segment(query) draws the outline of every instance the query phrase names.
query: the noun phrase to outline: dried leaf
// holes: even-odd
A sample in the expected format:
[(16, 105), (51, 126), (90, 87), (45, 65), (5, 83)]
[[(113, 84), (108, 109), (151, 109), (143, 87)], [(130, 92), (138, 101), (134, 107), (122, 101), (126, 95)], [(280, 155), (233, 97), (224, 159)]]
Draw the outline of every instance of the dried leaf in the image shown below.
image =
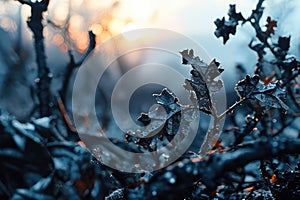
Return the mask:
[(277, 181), (277, 177), (276, 174), (273, 174), (270, 181), (273, 183), (275, 183)]
[(214, 22), (217, 27), (214, 33), (218, 38), (221, 37), (223, 37), (223, 42), (224, 44), (228, 41), (230, 34), (235, 35), (236, 31), (236, 26), (237, 26), (239, 21), (245, 22), (245, 18), (243, 17), (241, 13), (238, 13), (237, 14), (235, 5), (230, 5), (230, 7), (228, 13), (229, 19), (227, 22), (224, 17), (220, 20), (221, 19), (218, 19)]
[(226, 22), (224, 16), (221, 20), (219, 19), (215, 20), (215, 22), (214, 22), (217, 27), (214, 33), (217, 38), (222, 37), (223, 37), (223, 44), (227, 44), (226, 43), (229, 39), (230, 34), (235, 35), (236, 31), (236, 28), (237, 24), (233, 23), (233, 24), (229, 22), (228, 23)]
[(267, 30), (264, 32), (269, 36), (272, 34), (274, 34), (274, 28), (277, 27), (277, 21), (271, 19), (270, 15), (267, 19), (267, 25), (266, 23)]
[(284, 51), (288, 51), (290, 47), (290, 41), (291, 37), (290, 36), (288, 37), (279, 37), (278, 40), (278, 47)]

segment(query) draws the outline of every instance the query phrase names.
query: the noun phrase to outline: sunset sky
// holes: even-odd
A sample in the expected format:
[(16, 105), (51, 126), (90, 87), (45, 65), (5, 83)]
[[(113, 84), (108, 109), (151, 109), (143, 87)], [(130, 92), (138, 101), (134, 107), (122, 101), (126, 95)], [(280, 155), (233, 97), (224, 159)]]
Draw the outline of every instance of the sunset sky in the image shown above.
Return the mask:
[[(245, 17), (249, 16), (251, 10), (255, 8), (257, 1), (249, 0), (189, 0), (185, 1), (177, 0), (122, 0), (118, 1), (106, 0), (71, 0), (51, 0), (46, 18), (51, 20), (59, 25), (63, 25), (68, 17), (68, 10), (71, 9), (69, 29), (71, 40), (75, 41), (77, 48), (82, 51), (86, 48), (88, 41), (87, 30), (92, 29), (97, 36), (97, 40), (98, 44), (116, 35), (129, 30), (141, 28), (162, 28), (171, 30), (186, 35), (201, 45), (206, 49), (210, 56), (219, 59), (225, 65), (231, 67), (237, 63), (247, 63), (255, 64), (255, 54), (250, 51), (244, 51), (244, 54), (240, 54), (241, 48), (246, 49), (249, 42), (254, 36), (253, 30), (247, 25), (237, 29), (237, 37), (232, 37), (225, 46), (222, 43), (222, 39), (217, 39), (213, 33), (215, 29), (214, 20), (227, 15), (229, 4), (236, 4), (237, 12), (242, 12)], [(288, 2), (281, 0), (266, 1), (264, 5), (266, 8), (265, 17), (271, 15), (275, 20), (279, 20), (276, 32), (281, 35), (293, 34), (291, 52), (295, 54), (299, 54), (299, 36), (300, 28), (294, 28), (297, 21), (296, 13), (300, 10), (300, 5), (299, 1), (292, 0)], [(0, 2), (5, 6), (0, 6), (0, 26), (8, 30), (16, 30), (16, 23), (7, 16), (17, 15), (19, 3), (15, 1), (7, 1), (6, 3)], [(54, 29), (49, 30), (45, 28), (46, 37), (50, 39), (53, 44), (60, 46), (61, 50), (65, 51), (69, 48), (66, 44), (68, 39)], [(30, 11), (28, 5), (22, 7), (23, 24)], [(52, 35), (46, 35), (52, 31)], [(28, 34), (27, 38), (31, 38), (30, 34)]]

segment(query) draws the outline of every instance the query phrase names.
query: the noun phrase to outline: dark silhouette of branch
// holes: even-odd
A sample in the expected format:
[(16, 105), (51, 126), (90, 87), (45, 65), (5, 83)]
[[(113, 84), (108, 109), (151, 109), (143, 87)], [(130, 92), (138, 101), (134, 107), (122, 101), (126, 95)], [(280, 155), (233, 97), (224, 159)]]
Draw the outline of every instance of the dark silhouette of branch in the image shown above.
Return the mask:
[(270, 50), (275, 57), (279, 58), (280, 56), (271, 46), (267, 40), (269, 36), (262, 30), (260, 24), (260, 20), (262, 16), (264, 8), (262, 5), (265, 0), (259, 0), (258, 4), (257, 5), (255, 10), (253, 10), (251, 15), (248, 20), (251, 24), (254, 29), (255, 29), (256, 35), (256, 36), (259, 40), (261, 42)]
[(65, 76), (64, 77), (62, 88), (60, 92), (60, 95), (64, 103), (65, 101), (66, 95), (70, 80), (71, 77), (75, 69), (81, 66), (85, 60), (93, 50), (95, 47), (96, 46), (95, 35), (92, 31), (89, 31), (89, 45), (86, 51), (82, 56), (78, 62), (75, 62), (74, 56), (72, 52), (73, 51), (69, 51), (70, 62), (67, 67)]
[(30, 1), (32, 0), (18, 0), (21, 4), (25, 4), (31, 6), (32, 6), (33, 2)]
[(23, 0), (19, 0), (20, 3), (28, 5), (31, 7), (31, 15), (27, 22), (28, 26), (33, 34), (34, 40), (34, 44), (36, 56), (36, 60), (38, 67), (38, 76), (36, 80), (38, 90), (37, 93), (39, 99), (39, 103), (40, 115), (41, 117), (50, 115), (51, 99), (51, 95), (50, 88), (52, 76), (46, 62), (45, 48), (44, 44), (43, 27), (44, 29), (42, 22), (43, 18), (43, 14), (47, 9), (50, 0), (41, 0), (43, 1), (33, 3), (32, 1)]
[[(161, 194), (166, 194), (171, 191), (183, 190), (193, 186), (197, 182), (203, 183), (206, 187), (206, 193), (209, 194), (215, 190), (219, 185), (225, 182), (227, 175), (240, 167), (243, 167), (249, 163), (255, 161), (263, 160), (280, 156), (291, 154), (300, 154), (300, 139), (293, 140), (289, 139), (284, 139), (276, 140), (269, 138), (260, 138), (260, 139), (239, 145), (238, 149), (235, 151), (231, 151), (219, 154), (213, 154), (205, 158), (201, 162), (181, 161), (175, 165), (172, 166), (161, 172), (155, 174), (146, 186), (148, 187), (145, 191), (150, 193), (150, 197), (152, 191), (156, 191), (158, 196)], [(175, 178), (176, 182), (170, 182), (170, 177)]]

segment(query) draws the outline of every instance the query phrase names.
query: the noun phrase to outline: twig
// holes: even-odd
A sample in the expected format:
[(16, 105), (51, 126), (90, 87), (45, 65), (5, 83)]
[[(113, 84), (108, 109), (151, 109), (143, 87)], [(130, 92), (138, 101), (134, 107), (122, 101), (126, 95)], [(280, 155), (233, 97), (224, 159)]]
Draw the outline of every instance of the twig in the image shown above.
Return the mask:
[(66, 124), (71, 131), (76, 132), (76, 129), (73, 124), (70, 118), (69, 119), (69, 115), (68, 115), (63, 102), (61, 98), (59, 97), (57, 97), (57, 103), (60, 111), (63, 117)]
[(205, 156), (208, 152), (208, 151), (212, 149), (215, 144), (214, 143), (214, 138), (218, 138), (216, 137), (220, 134), (219, 121), (220, 121), (217, 117), (216, 115), (213, 115), (214, 120), (213, 123), (213, 127), (209, 130), (208, 130), (206, 134), (203, 142), (198, 153), (200, 154), (198, 155)]
[[(260, 26), (259, 22), (262, 16), (263, 9), (262, 5), (264, 1), (265, 0), (260, 0), (257, 5), (256, 9), (252, 12), (252, 14), (248, 20), (246, 21), (249, 21), (254, 29), (255, 29), (257, 38), (267, 47), (268, 47), (274, 56), (276, 57), (280, 56), (277, 53), (271, 46), (268, 42), (267, 40), (268, 38), (264, 32), (262, 30)], [(254, 16), (258, 16), (257, 18)], [(254, 21), (251, 20), (254, 19)]]
[(21, 4), (25, 4), (31, 6), (32, 6), (33, 2), (30, 1), (32, 0), (18, 0)]
[(219, 120), (224, 118), (226, 115), (230, 113), (237, 107), (241, 104), (245, 102), (244, 101), (248, 98), (243, 98), (241, 99), (237, 102), (236, 102), (230, 107), (228, 109), (218, 116), (218, 118)]
[(95, 35), (92, 31), (89, 31), (89, 45), (86, 51), (82, 56), (78, 62), (75, 62), (74, 56), (72, 53), (72, 51), (69, 51), (70, 62), (67, 67), (65, 76), (64, 77), (62, 88), (60, 92), (61, 97), (64, 103), (65, 101), (66, 95), (70, 80), (74, 70), (75, 69), (81, 66), (85, 60), (93, 50), (95, 47), (96, 46)]
[(89, 45), (86, 51), (79, 61), (77, 62), (75, 67), (80, 67), (85, 60), (91, 52), (92, 52), (96, 45), (95, 37), (96, 37), (94, 33), (91, 31), (88, 32), (89, 36)]
[[(215, 144), (212, 143), (213, 138), (219, 135), (220, 131), (219, 124), (221, 120), (223, 120), (224, 117), (231, 112), (238, 106), (244, 102), (247, 98), (243, 98), (241, 99), (230, 107), (220, 115), (217, 115), (217, 113), (214, 106), (212, 106), (212, 115), (214, 119), (213, 126), (210, 130), (206, 132), (205, 138), (202, 144), (198, 153), (201, 155), (205, 155), (206, 154), (208, 150), (212, 149), (212, 148)], [(212, 105), (214, 104), (212, 103), (211, 103)]]

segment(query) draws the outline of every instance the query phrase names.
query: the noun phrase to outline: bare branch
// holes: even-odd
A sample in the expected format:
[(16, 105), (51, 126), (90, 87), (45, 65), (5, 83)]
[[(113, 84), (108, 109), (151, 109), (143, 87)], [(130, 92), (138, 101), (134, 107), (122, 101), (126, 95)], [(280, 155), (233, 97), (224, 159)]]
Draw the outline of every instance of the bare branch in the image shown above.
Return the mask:
[(17, 0), (22, 4), (23, 4), (31, 6), (33, 3), (32, 4), (31, 0)]
[[(171, 166), (165, 170), (154, 175), (146, 186), (150, 187), (145, 191), (157, 191), (157, 193), (166, 193), (169, 191), (182, 190), (192, 186), (197, 182), (201, 182), (207, 186), (206, 192), (209, 194), (216, 189), (216, 187), (224, 182), (226, 176), (231, 172), (240, 167), (243, 167), (251, 162), (275, 157), (290, 154), (300, 154), (300, 139), (285, 139), (277, 140), (270, 138), (261, 138), (261, 139), (240, 145), (237, 150), (220, 154), (213, 154), (198, 162), (193, 162), (189, 160), (185, 161), (181, 161), (176, 165)], [(167, 174), (173, 174), (176, 179), (176, 183), (170, 185)], [(156, 187), (161, 185), (163, 187)]]
[(31, 6), (31, 15), (27, 22), (28, 26), (33, 33), (34, 39), (34, 44), (36, 56), (36, 60), (38, 67), (38, 76), (36, 80), (38, 90), (37, 92), (39, 100), (40, 114), (41, 117), (50, 115), (51, 99), (51, 94), (50, 89), (51, 81), (52, 77), (49, 69), (47, 66), (46, 59), (44, 43), (43, 30), (43, 26), (42, 22), (43, 18), (43, 12), (47, 11), (48, 3), (49, 5), (49, 0), (41, 0), (43, 1), (33, 3), (33, 2), (25, 0), (19, 0), (20, 3), (25, 4)]
[(72, 53), (72, 51), (69, 51), (70, 62), (67, 67), (65, 76), (64, 77), (62, 88), (60, 92), (63, 102), (65, 102), (65, 99), (67, 91), (69, 85), (70, 79), (75, 69), (81, 66), (85, 60), (94, 49), (96, 45), (95, 34), (91, 31), (88, 32), (89, 36), (89, 45), (86, 51), (82, 56), (78, 62), (75, 62), (74, 56)]
[(80, 67), (85, 60), (91, 52), (92, 52), (96, 45), (95, 36), (95, 34), (91, 31), (88, 32), (89, 36), (89, 45), (86, 51), (79, 61), (76, 63), (76, 67)]

